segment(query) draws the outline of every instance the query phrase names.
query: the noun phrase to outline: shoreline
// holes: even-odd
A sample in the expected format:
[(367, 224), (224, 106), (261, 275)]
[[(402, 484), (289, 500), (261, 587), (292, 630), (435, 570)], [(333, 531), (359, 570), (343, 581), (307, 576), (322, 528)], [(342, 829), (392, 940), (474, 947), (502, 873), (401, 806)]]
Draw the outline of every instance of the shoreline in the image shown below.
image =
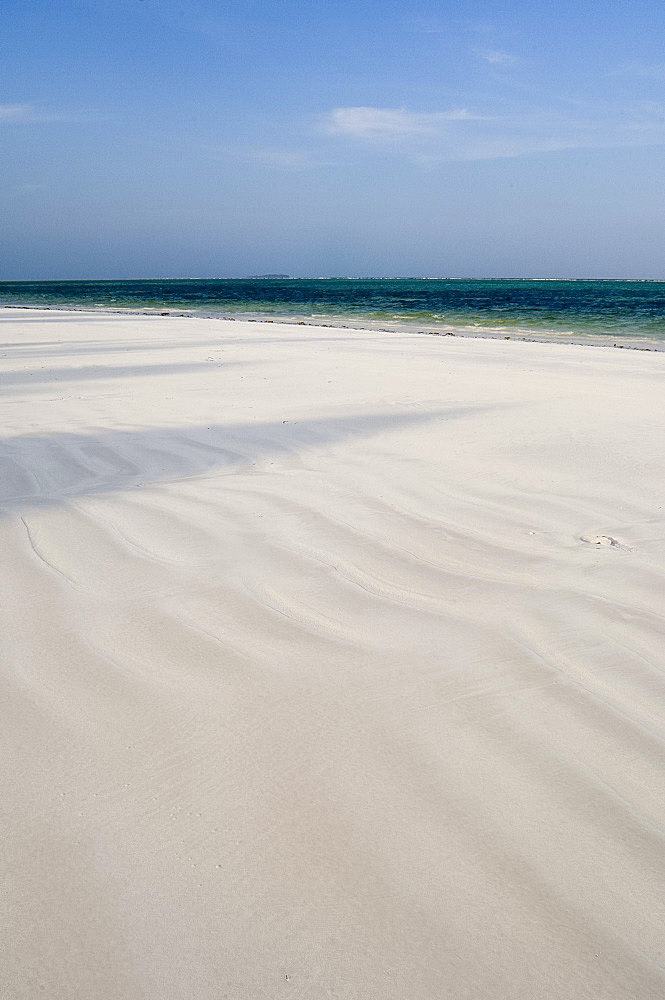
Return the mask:
[(284, 317), (237, 313), (209, 314), (192, 311), (166, 310), (151, 308), (133, 310), (118, 308), (101, 307), (97, 309), (73, 306), (46, 305), (2, 304), (0, 309), (11, 310), (31, 310), (42, 312), (84, 313), (92, 316), (103, 314), (120, 317), (145, 316), (161, 318), (195, 319), (299, 326), (426, 336), (452, 337), (486, 340), (509, 340), (530, 343), (544, 343), (576, 346), (607, 347), (636, 351), (659, 353), (665, 352), (665, 338), (661, 341), (638, 336), (628, 338), (609, 334), (561, 334), (536, 331), (525, 332), (519, 328), (482, 328), (458, 327), (443, 328), (431, 327), (415, 322), (397, 322), (386, 328), (383, 320), (365, 320), (359, 325), (349, 323), (345, 317), (328, 317), (329, 322), (317, 322), (310, 318), (302, 319), (291, 316)]

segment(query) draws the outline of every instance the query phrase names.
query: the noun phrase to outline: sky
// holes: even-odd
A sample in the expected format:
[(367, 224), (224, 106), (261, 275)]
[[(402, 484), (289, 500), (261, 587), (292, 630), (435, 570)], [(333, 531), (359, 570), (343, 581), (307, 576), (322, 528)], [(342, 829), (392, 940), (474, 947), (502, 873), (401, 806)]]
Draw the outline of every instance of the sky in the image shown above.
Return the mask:
[(303, 276), (629, 277), (665, 279), (665, 10), (661, 0), (450, 2), (338, 0), (4, 0), (0, 8), (0, 279), (227, 277), (274, 272)]

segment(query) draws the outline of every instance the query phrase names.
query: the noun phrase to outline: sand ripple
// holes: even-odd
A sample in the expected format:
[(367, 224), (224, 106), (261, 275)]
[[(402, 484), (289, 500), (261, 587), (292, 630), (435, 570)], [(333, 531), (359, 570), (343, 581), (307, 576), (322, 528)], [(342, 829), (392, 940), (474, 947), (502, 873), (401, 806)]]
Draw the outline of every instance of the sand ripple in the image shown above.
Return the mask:
[(665, 672), (662, 355), (555, 346), (178, 319), (79, 317), (2, 311), (3, 435), (0, 441), (0, 510), (4, 793), (5, 897), (10, 907), (0, 979), (9, 997), (92, 998), (322, 997), (367, 998), (655, 998), (665, 993)]

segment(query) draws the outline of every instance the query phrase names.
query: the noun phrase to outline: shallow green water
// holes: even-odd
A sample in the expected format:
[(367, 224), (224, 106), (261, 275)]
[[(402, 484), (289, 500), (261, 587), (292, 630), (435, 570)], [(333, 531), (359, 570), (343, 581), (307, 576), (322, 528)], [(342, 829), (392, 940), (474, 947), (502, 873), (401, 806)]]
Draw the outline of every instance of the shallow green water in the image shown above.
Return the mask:
[(339, 320), (358, 325), (364, 321), (390, 326), (395, 324), (442, 330), (498, 330), (517, 333), (634, 338), (665, 340), (665, 282), (639, 281), (476, 279), (248, 279), (22, 282), (0, 282), (0, 305), (25, 305), (135, 311), (162, 311), (213, 316), (243, 316), (305, 320), (309, 322)]

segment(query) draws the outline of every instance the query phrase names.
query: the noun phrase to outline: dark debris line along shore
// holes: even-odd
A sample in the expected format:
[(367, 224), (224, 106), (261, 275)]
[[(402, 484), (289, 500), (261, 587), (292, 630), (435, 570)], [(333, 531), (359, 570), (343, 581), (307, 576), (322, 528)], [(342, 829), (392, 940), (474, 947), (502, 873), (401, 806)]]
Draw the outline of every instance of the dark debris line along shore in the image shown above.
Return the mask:
[(241, 279), (120, 281), (0, 282), (0, 305), (112, 312), (122, 314), (150, 314), (295, 323), (303, 325), (361, 328), (397, 332), (405, 331), (592, 343), (657, 350), (661, 341), (665, 344), (665, 282), (627, 281), (559, 281), (427, 279), (260, 279)]

